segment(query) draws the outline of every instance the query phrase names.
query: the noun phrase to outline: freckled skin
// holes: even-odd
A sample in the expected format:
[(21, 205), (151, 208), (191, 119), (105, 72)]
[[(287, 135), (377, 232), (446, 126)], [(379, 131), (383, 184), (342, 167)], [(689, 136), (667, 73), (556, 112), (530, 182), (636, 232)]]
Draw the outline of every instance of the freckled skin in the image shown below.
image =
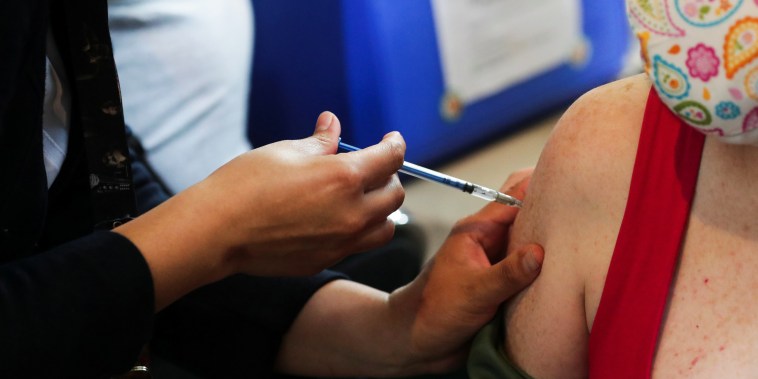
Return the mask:
[[(512, 234), (512, 246), (536, 241), (544, 246), (546, 254), (541, 275), (534, 284), (509, 303), (504, 321), (508, 331), (505, 342), (506, 354), (535, 378), (581, 378), (587, 376), (587, 343), (625, 206), (643, 112), (650, 84), (642, 75), (594, 89), (575, 103), (560, 120), (542, 154)], [(758, 148), (750, 146), (728, 146), (707, 138), (694, 201), (662, 328), (653, 368), (652, 378), (727, 378), (758, 377), (758, 359), (758, 301), (752, 301), (758, 291), (758, 240), (758, 211)]]
[(700, 358), (701, 357), (696, 357), (691, 361), (690, 365), (690, 369), (694, 368), (694, 367), (697, 363)]

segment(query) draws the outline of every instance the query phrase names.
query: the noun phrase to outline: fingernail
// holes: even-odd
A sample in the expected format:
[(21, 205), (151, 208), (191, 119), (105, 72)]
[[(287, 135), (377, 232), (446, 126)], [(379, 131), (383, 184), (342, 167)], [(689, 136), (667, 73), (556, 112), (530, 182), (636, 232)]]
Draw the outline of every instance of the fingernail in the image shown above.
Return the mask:
[(319, 117), (317, 121), (316, 130), (316, 131), (320, 132), (328, 130), (332, 125), (333, 125), (335, 116), (330, 112), (323, 112)]
[(523, 260), (523, 264), (525, 269), (529, 272), (534, 272), (539, 270), (540, 266), (539, 262), (538, 262), (534, 253), (532, 250), (529, 250)]
[(388, 138), (393, 137), (393, 138), (399, 134), (400, 133), (396, 131), (392, 131), (390, 132), (385, 134), (383, 138), (384, 139)]

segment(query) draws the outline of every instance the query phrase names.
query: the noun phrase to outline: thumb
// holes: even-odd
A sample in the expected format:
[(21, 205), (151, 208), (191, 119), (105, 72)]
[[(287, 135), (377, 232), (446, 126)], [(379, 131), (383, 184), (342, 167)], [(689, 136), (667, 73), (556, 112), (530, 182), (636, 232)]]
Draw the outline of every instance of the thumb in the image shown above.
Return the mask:
[(314, 133), (311, 138), (318, 146), (324, 154), (335, 154), (338, 148), (339, 138), (341, 131), (341, 125), (339, 119), (332, 113), (328, 111), (324, 111), (318, 117)]
[(519, 247), (515, 250), (508, 253), (507, 257), (491, 267), (483, 278), (488, 287), (485, 301), (492, 304), (499, 304), (513, 296), (534, 281), (540, 272), (544, 256), (544, 252), (541, 246), (534, 244), (530, 244)]

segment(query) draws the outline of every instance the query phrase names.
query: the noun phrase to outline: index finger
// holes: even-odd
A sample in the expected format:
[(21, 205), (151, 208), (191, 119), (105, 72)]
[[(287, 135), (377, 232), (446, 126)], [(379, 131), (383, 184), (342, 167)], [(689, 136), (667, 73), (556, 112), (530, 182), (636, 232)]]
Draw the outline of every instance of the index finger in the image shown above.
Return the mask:
[[(521, 200), (525, 198), (526, 190), (534, 169), (532, 168), (525, 168), (514, 172), (506, 179), (505, 183), (501, 186), (500, 191)], [(487, 205), (480, 210), (479, 214), (483, 216), (497, 221), (503, 223), (512, 223), (519, 211), (518, 208), (507, 206), (494, 202)]]
[(397, 132), (391, 132), (384, 136), (381, 142), (363, 149), (348, 153), (354, 164), (356, 169), (362, 174), (363, 183), (365, 188), (373, 188), (384, 184), (390, 176), (394, 175), (403, 165), (406, 146), (403, 137)]

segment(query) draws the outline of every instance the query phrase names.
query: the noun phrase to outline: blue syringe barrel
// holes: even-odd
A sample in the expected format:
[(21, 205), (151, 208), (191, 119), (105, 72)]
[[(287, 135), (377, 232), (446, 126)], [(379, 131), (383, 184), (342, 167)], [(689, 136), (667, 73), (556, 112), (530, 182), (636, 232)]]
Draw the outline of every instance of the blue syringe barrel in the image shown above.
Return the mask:
[(475, 187), (470, 183), (458, 179), (408, 162), (404, 162), (402, 168), (398, 171), (418, 178), (436, 182), (453, 187), (471, 194)]

